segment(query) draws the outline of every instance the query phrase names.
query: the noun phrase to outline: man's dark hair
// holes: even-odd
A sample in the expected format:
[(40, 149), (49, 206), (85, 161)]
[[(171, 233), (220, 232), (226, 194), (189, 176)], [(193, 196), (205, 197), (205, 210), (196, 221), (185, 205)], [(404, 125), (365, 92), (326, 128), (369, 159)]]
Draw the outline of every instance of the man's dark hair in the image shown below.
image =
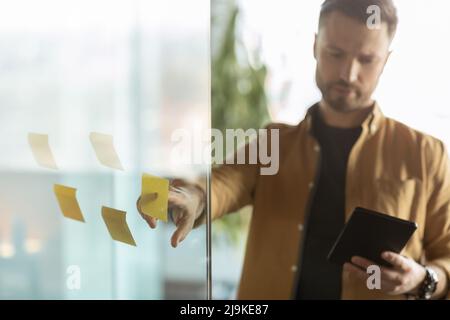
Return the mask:
[(325, 17), (332, 12), (338, 11), (365, 24), (371, 14), (367, 12), (368, 7), (374, 5), (378, 6), (380, 9), (380, 14), (381, 22), (387, 23), (389, 36), (393, 38), (395, 34), (398, 22), (397, 11), (392, 0), (325, 0), (321, 7), (319, 22), (319, 27), (322, 26)]

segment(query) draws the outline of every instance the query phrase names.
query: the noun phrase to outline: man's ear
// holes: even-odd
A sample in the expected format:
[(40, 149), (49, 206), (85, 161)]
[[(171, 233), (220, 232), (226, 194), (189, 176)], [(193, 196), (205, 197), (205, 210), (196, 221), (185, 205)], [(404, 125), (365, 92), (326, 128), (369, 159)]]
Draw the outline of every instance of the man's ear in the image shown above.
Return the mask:
[(316, 50), (317, 44), (317, 33), (315, 33), (314, 41), (313, 50), (313, 54), (315, 59), (317, 60), (317, 48)]

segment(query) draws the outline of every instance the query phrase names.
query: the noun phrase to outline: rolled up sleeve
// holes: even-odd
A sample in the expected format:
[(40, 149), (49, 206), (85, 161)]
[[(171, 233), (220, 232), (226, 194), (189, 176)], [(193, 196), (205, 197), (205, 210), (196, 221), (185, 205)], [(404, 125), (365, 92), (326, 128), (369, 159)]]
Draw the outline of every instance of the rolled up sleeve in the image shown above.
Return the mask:
[[(234, 212), (245, 206), (253, 203), (254, 192), (259, 174), (259, 167), (258, 163), (253, 164), (249, 161), (249, 151), (251, 143), (258, 143), (256, 139), (242, 147), (232, 156), (234, 160), (232, 164), (224, 164), (212, 169), (211, 180), (211, 193), (210, 197), (211, 205), (211, 214), (212, 220), (219, 218), (228, 213)], [(195, 222), (194, 228), (206, 222), (206, 209)], [(245, 163), (241, 164), (237, 163), (237, 156), (239, 152), (245, 152)], [(205, 185), (197, 184), (202, 188), (206, 199), (207, 190)]]

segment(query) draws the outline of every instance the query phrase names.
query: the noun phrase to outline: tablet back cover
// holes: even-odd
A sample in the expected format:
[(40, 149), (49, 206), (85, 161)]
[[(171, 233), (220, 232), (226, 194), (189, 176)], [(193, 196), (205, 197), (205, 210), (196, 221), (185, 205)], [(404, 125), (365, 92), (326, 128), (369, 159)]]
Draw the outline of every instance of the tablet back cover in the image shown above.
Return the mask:
[(352, 256), (360, 256), (370, 260), (380, 265), (389, 266), (389, 263), (381, 258), (381, 253), (385, 251), (390, 251), (400, 253), (414, 232), (417, 228), (416, 223), (394, 217), (374, 211), (358, 207), (354, 211), (350, 218), (339, 235), (328, 256), (328, 260), (333, 263), (342, 264), (350, 261)]

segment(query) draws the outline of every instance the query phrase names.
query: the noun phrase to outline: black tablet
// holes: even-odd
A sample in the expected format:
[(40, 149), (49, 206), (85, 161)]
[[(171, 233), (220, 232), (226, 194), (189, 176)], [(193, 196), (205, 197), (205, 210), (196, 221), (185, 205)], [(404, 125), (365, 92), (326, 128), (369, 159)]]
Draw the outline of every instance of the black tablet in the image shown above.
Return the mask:
[(400, 253), (407, 243), (410, 238), (417, 228), (417, 223), (398, 218), (374, 211), (359, 207), (357, 206), (335, 242), (328, 255), (328, 260), (333, 263), (342, 264), (346, 262), (350, 262), (353, 256), (360, 256), (370, 260), (380, 265), (389, 266), (391, 265), (381, 257), (382, 252), (389, 251)]

